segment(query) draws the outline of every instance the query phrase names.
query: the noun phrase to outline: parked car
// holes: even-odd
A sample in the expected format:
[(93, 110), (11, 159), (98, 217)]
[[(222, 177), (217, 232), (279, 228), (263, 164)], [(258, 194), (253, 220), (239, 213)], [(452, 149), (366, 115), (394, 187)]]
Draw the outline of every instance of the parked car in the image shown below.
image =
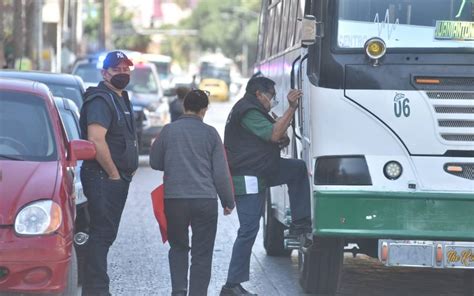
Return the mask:
[(83, 99), (82, 95), (85, 93), (85, 86), (81, 77), (69, 74), (37, 71), (27, 71), (5, 70), (0, 70), (0, 78), (9, 78), (26, 79), (40, 82), (46, 84), (53, 94), (55, 96), (68, 98), (74, 101), (80, 109), (82, 105)]
[[(135, 59), (134, 62), (134, 67), (131, 73), (130, 82), (126, 89), (129, 91), (131, 101), (134, 108), (134, 114), (136, 123), (139, 148), (140, 154), (145, 154), (149, 153), (152, 141), (159, 133), (164, 125), (170, 122), (169, 107), (168, 100), (164, 96), (157, 71), (156, 66), (152, 63)], [(84, 61), (76, 65), (73, 70), (73, 74), (80, 76), (91, 85), (96, 86), (102, 79), (100, 72), (102, 65), (100, 61), (104, 59), (99, 58), (96, 60)]]
[(78, 160), (94, 159), (96, 150), (92, 142), (81, 140), (69, 140), (50, 91), (46, 85), (37, 82), (15, 79), (0, 79), (0, 190), (1, 194), (0, 221), (0, 292), (38, 293), (72, 295), (78, 294), (78, 272), (77, 259), (73, 241), (76, 213), (74, 182), (74, 168)]
[(210, 93), (209, 98), (210, 100), (215, 101), (228, 101), (230, 96), (229, 92), (229, 88), (227, 84), (224, 80), (209, 78), (202, 80), (199, 85), (199, 89), (207, 91)]

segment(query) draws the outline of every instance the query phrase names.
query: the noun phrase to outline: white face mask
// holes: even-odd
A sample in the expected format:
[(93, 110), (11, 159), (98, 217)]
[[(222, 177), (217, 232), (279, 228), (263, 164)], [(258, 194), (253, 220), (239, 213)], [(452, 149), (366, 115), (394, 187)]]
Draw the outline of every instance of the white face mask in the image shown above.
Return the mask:
[(265, 93), (264, 95), (270, 102), (271, 103), (270, 108), (271, 109), (275, 107), (279, 104), (279, 101), (277, 100), (275, 95), (271, 98), (269, 98)]

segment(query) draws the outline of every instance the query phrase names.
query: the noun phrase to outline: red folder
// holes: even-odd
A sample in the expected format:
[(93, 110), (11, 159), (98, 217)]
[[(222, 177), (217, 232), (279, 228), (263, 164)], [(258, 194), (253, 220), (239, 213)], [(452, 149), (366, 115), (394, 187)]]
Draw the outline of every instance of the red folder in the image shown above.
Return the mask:
[(164, 210), (164, 188), (163, 184), (153, 190), (151, 193), (152, 202), (154, 214), (159, 226), (163, 243), (167, 242), (167, 221), (166, 216)]

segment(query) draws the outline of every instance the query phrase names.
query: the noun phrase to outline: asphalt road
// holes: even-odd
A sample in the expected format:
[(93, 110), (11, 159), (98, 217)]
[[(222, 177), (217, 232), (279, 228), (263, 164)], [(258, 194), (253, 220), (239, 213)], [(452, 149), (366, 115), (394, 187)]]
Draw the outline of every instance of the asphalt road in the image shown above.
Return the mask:
[[(167, 255), (169, 248), (168, 244), (162, 244), (158, 226), (152, 213), (150, 192), (162, 182), (162, 174), (148, 167), (148, 157), (141, 157), (141, 165), (132, 183), (129, 196), (123, 216), (118, 237), (109, 254), (109, 273), (111, 280), (111, 291), (113, 295), (139, 296), (146, 295), (171, 295), (171, 288)], [(386, 268), (375, 260), (364, 256), (358, 256), (354, 259), (349, 253), (345, 258), (341, 285), (337, 295), (452, 295), (462, 295), (462, 271), (453, 271), (405, 268)], [(278, 258), (266, 256), (260, 232), (255, 245), (251, 261), (251, 280), (243, 286), (260, 295), (305, 295), (298, 283), (298, 265), (296, 251), (289, 258)], [(207, 295), (218, 295), (221, 287), (225, 282), (232, 245), (238, 229), (238, 221), (236, 213), (226, 217), (220, 214), (213, 264), (212, 278)], [(212, 104), (205, 121), (217, 128), (222, 135), (225, 119), (233, 102)]]

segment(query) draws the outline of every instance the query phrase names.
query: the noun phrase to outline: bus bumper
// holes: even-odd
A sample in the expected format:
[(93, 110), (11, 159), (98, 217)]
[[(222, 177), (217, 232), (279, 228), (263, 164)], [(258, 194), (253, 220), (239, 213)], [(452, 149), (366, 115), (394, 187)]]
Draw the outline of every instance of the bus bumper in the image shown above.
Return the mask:
[(333, 236), (349, 238), (374, 238), (444, 240), (457, 240), (474, 241), (474, 233), (471, 228), (474, 223), (474, 193), (438, 193), (416, 192), (378, 192), (356, 191), (322, 191), (314, 191), (313, 197), (314, 217), (313, 234), (319, 236)]

